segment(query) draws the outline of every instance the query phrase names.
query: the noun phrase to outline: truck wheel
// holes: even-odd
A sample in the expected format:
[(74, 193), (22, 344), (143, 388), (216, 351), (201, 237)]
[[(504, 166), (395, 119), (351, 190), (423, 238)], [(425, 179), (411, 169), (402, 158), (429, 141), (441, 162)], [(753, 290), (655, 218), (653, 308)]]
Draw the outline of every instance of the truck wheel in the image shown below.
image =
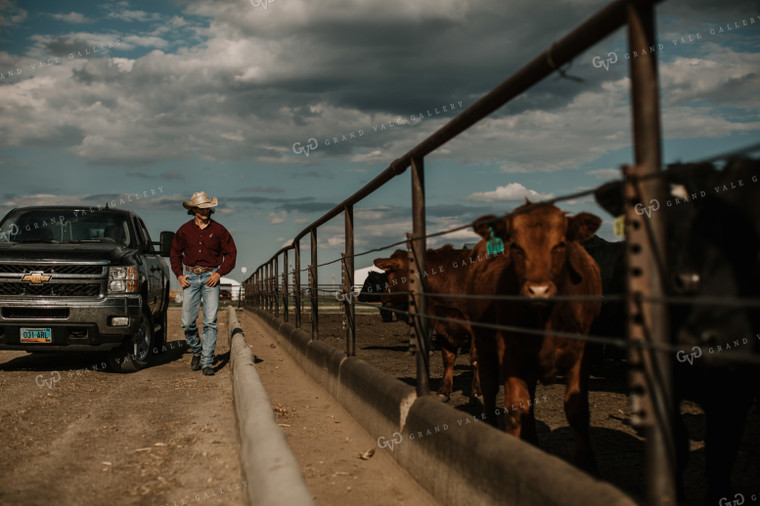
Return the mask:
[(110, 367), (117, 372), (135, 372), (145, 368), (148, 364), (153, 338), (153, 333), (151, 320), (148, 312), (144, 310), (142, 321), (136, 332), (125, 344), (108, 354), (108, 362)]

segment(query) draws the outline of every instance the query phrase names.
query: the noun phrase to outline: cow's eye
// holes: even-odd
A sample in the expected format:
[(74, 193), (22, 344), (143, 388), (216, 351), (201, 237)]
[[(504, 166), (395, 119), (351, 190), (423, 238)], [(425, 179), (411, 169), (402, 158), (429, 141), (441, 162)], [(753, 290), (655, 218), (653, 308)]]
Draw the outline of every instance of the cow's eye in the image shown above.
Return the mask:
[(553, 247), (553, 251), (557, 251), (562, 249), (566, 246), (565, 242), (561, 242)]
[(524, 250), (518, 245), (514, 243), (513, 243), (511, 244), (510, 245), (510, 249), (512, 252), (521, 254), (524, 253)]

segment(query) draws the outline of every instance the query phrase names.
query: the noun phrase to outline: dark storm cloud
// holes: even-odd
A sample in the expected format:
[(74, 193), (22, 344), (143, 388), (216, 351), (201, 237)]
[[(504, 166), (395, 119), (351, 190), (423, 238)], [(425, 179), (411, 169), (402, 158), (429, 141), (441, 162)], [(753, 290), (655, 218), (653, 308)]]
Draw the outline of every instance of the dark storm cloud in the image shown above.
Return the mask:
[[(68, 144), (73, 154), (95, 164), (133, 166), (166, 160), (253, 160), (311, 165), (330, 157), (362, 162), (383, 160), (388, 163), (462, 110), (416, 124), (327, 146), (324, 139), (400, 118), (407, 119), (434, 107), (461, 101), (468, 107), (598, 10), (607, 1), (561, 2), (432, 0), (367, 2), (355, 0), (289, 0), (264, 11), (239, 0), (213, 2), (185, 1), (183, 14), (209, 23), (201, 44), (188, 40), (175, 53), (165, 53), (166, 45), (150, 33), (124, 36), (121, 46), (156, 47), (139, 58), (86, 58), (43, 69), (51, 79), (41, 82), (35, 97), (37, 108), (23, 107), (23, 91), (14, 89), (5, 107), (0, 99), (0, 137), (15, 146)], [(586, 54), (567, 71), (586, 80), (582, 83), (552, 76), (496, 113), (493, 118), (564, 109), (582, 94), (598, 92), (621, 78), (617, 73), (599, 71), (591, 66), (591, 54)], [(80, 44), (98, 44), (95, 34), (35, 35), (39, 50), (48, 54), (63, 54)], [(706, 17), (738, 17), (732, 12), (750, 12), (745, 1), (721, 10), (707, 9), (701, 18), (683, 5), (670, 11), (686, 22)], [(503, 160), (503, 154), (474, 145), (457, 151), (457, 157), (482, 161)], [(313, 137), (321, 143), (309, 160), (292, 152), (293, 144)], [(541, 118), (526, 117), (521, 122), (522, 133), (547, 131)], [(554, 155), (575, 164), (587, 160), (589, 149), (581, 149), (583, 156)], [(331, 178), (332, 173), (308, 170), (299, 177)], [(593, 49), (601, 55), (612, 49), (605, 40)], [(749, 78), (746, 84), (736, 83), (743, 90), (753, 84)], [(552, 171), (558, 161), (545, 163)], [(518, 149), (533, 141), (519, 141)], [(99, 34), (104, 41), (113, 37)]]
[[(432, 13), (414, 18), (386, 16), (373, 17), (361, 9), (344, 8), (331, 17), (327, 13), (299, 26), (297, 38), (301, 43), (285, 56), (292, 66), (256, 84), (256, 89), (273, 88), (282, 92), (281, 99), (291, 94), (297, 95), (302, 103), (315, 103), (327, 99), (335, 106), (353, 108), (369, 113), (382, 112), (407, 116), (423, 108), (457, 99), (480, 96), (504, 80), (597, 9), (603, 2), (590, 6), (578, 6), (565, 3), (540, 4), (525, 2), (482, 2), (469, 4), (466, 14), (442, 18)], [(265, 26), (241, 15), (238, 1), (214, 9), (218, 21), (240, 31), (242, 36), (266, 37), (287, 42), (291, 36), (292, 24), (276, 21)], [(555, 91), (561, 97), (574, 95), (578, 90), (558, 86)], [(305, 119), (314, 115), (307, 110), (298, 111)], [(280, 101), (270, 104), (274, 107), (280, 106)]]

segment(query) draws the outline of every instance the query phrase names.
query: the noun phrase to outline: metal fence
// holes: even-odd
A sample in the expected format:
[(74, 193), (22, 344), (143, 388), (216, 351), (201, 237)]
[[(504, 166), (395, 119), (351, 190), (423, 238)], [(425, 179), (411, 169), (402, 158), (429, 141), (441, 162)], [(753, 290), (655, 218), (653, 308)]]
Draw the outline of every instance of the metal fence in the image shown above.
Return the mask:
[[(429, 293), (425, 288), (425, 278), (414, 274), (426, 272), (426, 239), (468, 228), (470, 224), (430, 234), (426, 233), (424, 159), (440, 147), (565, 65), (620, 27), (627, 26), (629, 48), (655, 47), (654, 6), (658, 0), (619, 0), (610, 4), (537, 57), (474, 104), (391, 164), (369, 183), (301, 231), (288, 246), (282, 248), (243, 282), (245, 306), (267, 310), (287, 321), (293, 313), (295, 327), (303, 327), (302, 316), (305, 299), (309, 303), (312, 339), (319, 339), (320, 291), (324, 294), (326, 285), (319, 283), (317, 268), (340, 262), (343, 276), (339, 291), (344, 294), (354, 291), (354, 258), (397, 246), (406, 246), (409, 252), (409, 316), (418, 347), (416, 384), (418, 396), (429, 393), (428, 328), (432, 319), (444, 319), (427, 313), (427, 298), (455, 295)], [(669, 334), (667, 303), (675, 300), (666, 296), (662, 279), (665, 254), (665, 219), (661, 212), (646, 217), (635, 211), (635, 204), (663, 198), (664, 187), (661, 172), (661, 138), (656, 51), (630, 59), (631, 95), (635, 160), (633, 165), (623, 167), (626, 233), (627, 289), (626, 294), (604, 294), (605, 300), (625, 300), (628, 307), (628, 341), (607, 336), (582, 336), (552, 332), (557, 336), (616, 345), (628, 349), (632, 371), (630, 379), (634, 422), (647, 431), (647, 483), (649, 504), (675, 504), (675, 446), (673, 440), (673, 397), (671, 365), (672, 354), (683, 350), (672, 344)], [(410, 168), (413, 230), (403, 241), (359, 253), (354, 250), (354, 205)], [(345, 250), (340, 258), (320, 264), (317, 254), (318, 228), (343, 214), (345, 230)], [(356, 355), (356, 304), (343, 300), (342, 309), (345, 320), (345, 351), (348, 356)], [(301, 244), (308, 237), (311, 255), (308, 265), (302, 269)], [(595, 193), (597, 188), (541, 202), (553, 203)], [(309, 273), (307, 287), (300, 286), (302, 271)], [(542, 330), (507, 329), (542, 335)], [(494, 327), (486, 322), (469, 322), (472, 326)], [(294, 255), (292, 270), (288, 265), (289, 254)], [(478, 296), (457, 294), (458, 299)]]

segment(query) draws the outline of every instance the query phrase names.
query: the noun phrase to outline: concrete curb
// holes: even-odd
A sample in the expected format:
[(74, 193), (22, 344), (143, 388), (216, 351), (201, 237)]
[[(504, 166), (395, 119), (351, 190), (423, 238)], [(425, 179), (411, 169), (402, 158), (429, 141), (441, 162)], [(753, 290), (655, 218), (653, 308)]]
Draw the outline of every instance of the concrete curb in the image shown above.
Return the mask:
[(635, 501), (610, 484), (594, 479), (562, 460), (476, 420), (473, 416), (454, 409), (431, 397), (417, 398), (414, 388), (391, 377), (360, 359), (344, 356), (343, 352), (324, 343), (310, 340), (310, 335), (262, 311), (252, 311), (275, 331), (279, 343), (314, 380), (323, 385), (372, 436), (377, 438), (379, 447), (384, 448), (425, 488), (441, 503), (455, 505), (487, 504), (599, 506), (635, 506)]
[(313, 505), (312, 495), (307, 488), (298, 463), (291, 452), (284, 435), (277, 425), (269, 399), (254, 366), (253, 354), (247, 345), (234, 308), (229, 307), (229, 327), (231, 376), (233, 385), (233, 397), (243, 478), (249, 482), (244, 492), (246, 504), (274, 506)]

